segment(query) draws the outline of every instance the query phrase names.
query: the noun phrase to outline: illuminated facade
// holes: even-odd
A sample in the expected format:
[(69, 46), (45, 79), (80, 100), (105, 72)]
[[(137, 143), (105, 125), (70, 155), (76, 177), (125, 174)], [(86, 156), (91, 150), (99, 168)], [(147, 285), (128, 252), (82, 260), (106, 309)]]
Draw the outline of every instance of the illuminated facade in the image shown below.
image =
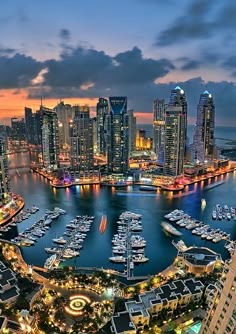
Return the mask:
[(129, 157), (131, 153), (131, 152), (135, 151), (136, 147), (136, 117), (134, 115), (134, 111), (132, 110), (128, 110), (128, 122), (129, 140)]
[(183, 170), (185, 151), (186, 142), (187, 126), (187, 103), (185, 93), (178, 85), (174, 90), (171, 91), (170, 101), (166, 110), (164, 119), (165, 123), (165, 130), (164, 153), (164, 175), (168, 176), (175, 177), (179, 176), (183, 174)]
[(90, 111), (89, 106), (74, 106), (75, 113), (75, 117), (74, 115), (73, 123), (71, 123), (71, 136), (70, 140), (71, 144), (71, 166), (74, 171), (89, 171), (93, 169), (93, 121), (90, 117)]
[(203, 94), (200, 95), (199, 103), (197, 109), (197, 119), (196, 128), (195, 128), (193, 141), (194, 147), (194, 162), (198, 162), (203, 163), (207, 160), (213, 160), (215, 153), (215, 140), (214, 136), (215, 124), (215, 107), (212, 95), (206, 90)]
[(136, 149), (139, 150), (151, 150), (152, 146), (152, 142), (151, 138), (146, 136), (146, 131), (143, 129), (138, 129), (136, 137)]
[(5, 196), (10, 190), (9, 180), (8, 175), (8, 166), (6, 154), (6, 144), (5, 140), (1, 137), (0, 138), (0, 205), (2, 200)]
[(208, 307), (208, 311), (201, 328), (200, 334), (220, 334), (225, 333), (232, 334), (236, 332), (236, 251), (235, 249), (231, 259), (226, 261), (224, 271), (220, 280), (216, 282), (215, 289), (210, 298), (208, 298), (209, 302)]
[(129, 139), (128, 123), (127, 102), (127, 97), (109, 97), (109, 106), (110, 108), (108, 120), (108, 172), (113, 173), (126, 173), (128, 170), (128, 161)]
[(43, 111), (42, 109), (42, 151), (43, 163), (44, 167), (49, 168), (57, 169), (59, 166), (59, 137), (58, 124), (58, 120), (56, 112), (44, 109)]
[(162, 164), (163, 164), (164, 158), (164, 150), (165, 130), (165, 123), (164, 118), (166, 106), (165, 101), (164, 99), (155, 99), (153, 103), (153, 151), (156, 153), (157, 157), (157, 161)]
[(96, 134), (96, 138), (97, 144), (96, 142), (97, 149), (97, 153), (101, 154), (102, 155), (106, 155), (107, 145), (107, 124), (108, 118), (107, 120), (108, 112), (108, 100), (104, 98), (99, 98), (99, 100), (96, 107), (96, 127), (97, 129)]
[(63, 100), (53, 109), (56, 111), (58, 117), (59, 135), (59, 141), (60, 147), (67, 148), (70, 146), (70, 135), (69, 130), (70, 122), (72, 122), (74, 115), (74, 111), (73, 107), (69, 104), (64, 104)]

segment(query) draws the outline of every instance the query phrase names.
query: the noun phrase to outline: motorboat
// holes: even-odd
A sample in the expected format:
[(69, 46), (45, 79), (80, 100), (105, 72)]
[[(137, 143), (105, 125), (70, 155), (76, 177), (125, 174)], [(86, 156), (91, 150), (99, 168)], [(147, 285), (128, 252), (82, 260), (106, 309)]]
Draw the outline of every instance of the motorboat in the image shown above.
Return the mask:
[(125, 263), (126, 262), (126, 258), (122, 256), (111, 256), (113, 257), (109, 257), (109, 260), (113, 262), (121, 263)]
[(67, 240), (62, 237), (57, 238), (53, 239), (52, 239), (54, 243), (62, 244), (66, 244), (67, 242)]
[(177, 236), (181, 236), (183, 234), (174, 227), (170, 224), (166, 222), (162, 222), (161, 225), (165, 231), (172, 234), (173, 235)]

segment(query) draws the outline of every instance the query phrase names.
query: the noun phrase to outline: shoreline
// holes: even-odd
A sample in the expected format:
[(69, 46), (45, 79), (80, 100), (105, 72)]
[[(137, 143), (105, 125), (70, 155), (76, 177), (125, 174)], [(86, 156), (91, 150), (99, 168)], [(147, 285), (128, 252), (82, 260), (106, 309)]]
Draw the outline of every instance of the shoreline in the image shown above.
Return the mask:
[(24, 208), (25, 204), (24, 200), (23, 199), (23, 198), (18, 195), (15, 195), (20, 199), (21, 203), (20, 206), (10, 215), (5, 218), (5, 219), (0, 222), (0, 226), (2, 226), (8, 223), (13, 218)]
[[(34, 167), (31, 166), (30, 168), (33, 172), (37, 173), (50, 181), (50, 183), (51, 187), (56, 188), (67, 188), (79, 185), (91, 185), (98, 184), (102, 186), (112, 187), (117, 188), (125, 188), (132, 185), (145, 185), (144, 183), (136, 182), (131, 183), (127, 184), (112, 184), (105, 182), (99, 181), (75, 182), (71, 182), (67, 184), (53, 184), (53, 178), (38, 170)], [(235, 167), (232, 167), (227, 170), (224, 170), (213, 175), (211, 174), (198, 177), (196, 178), (198, 179), (193, 179), (183, 184), (177, 185), (179, 186), (158, 185), (152, 184), (152, 186), (156, 187), (157, 191), (159, 189), (163, 191), (178, 192), (182, 191), (188, 186), (196, 183), (200, 183), (210, 179), (230, 173), (234, 172), (236, 169)], [(152, 191), (146, 191), (147, 193)], [(154, 190), (151, 192), (155, 192)]]

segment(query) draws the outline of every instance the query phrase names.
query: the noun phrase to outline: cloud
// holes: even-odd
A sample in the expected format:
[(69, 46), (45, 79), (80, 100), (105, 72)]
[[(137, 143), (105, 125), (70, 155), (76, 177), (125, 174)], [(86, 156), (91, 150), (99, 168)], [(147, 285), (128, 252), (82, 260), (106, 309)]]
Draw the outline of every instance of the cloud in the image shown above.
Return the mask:
[(3, 56), (10, 55), (16, 52), (16, 49), (10, 48), (8, 48), (0, 47), (0, 57)]
[(67, 29), (64, 28), (60, 30), (59, 37), (64, 41), (68, 41), (70, 38), (70, 31)]
[(6, 88), (4, 89), (13, 88), (27, 87), (31, 85), (31, 80), (34, 79), (42, 68), (42, 64), (31, 57), (21, 54), (17, 53), (11, 57), (4, 55), (0, 57), (0, 71), (1, 75), (0, 80), (0, 88)]
[(187, 8), (186, 12), (175, 20), (168, 28), (160, 33), (155, 42), (155, 46), (164, 46), (178, 44), (178, 42), (198, 40), (205, 40), (215, 36), (217, 32), (222, 35), (225, 31), (229, 31), (233, 32), (235, 27), (235, 2), (228, 0), (223, 2), (217, 1), (193, 0)]
[(200, 61), (192, 60), (187, 60), (187, 61), (181, 68), (181, 70), (186, 71), (198, 69), (201, 65), (201, 62)]

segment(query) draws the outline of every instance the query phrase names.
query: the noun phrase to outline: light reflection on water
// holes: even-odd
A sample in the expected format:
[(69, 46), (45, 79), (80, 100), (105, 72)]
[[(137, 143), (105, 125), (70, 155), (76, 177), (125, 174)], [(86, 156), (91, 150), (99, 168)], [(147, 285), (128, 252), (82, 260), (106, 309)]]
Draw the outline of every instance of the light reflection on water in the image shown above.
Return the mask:
[[(98, 185), (88, 186), (76, 186), (71, 188), (61, 189), (52, 188), (48, 180), (37, 174), (27, 171), (21, 172), (20, 178), (12, 169), (12, 190), (16, 193), (21, 195), (25, 198), (26, 209), (34, 204), (41, 209), (36, 215), (32, 215), (30, 219), (21, 223), (11, 230), (8, 238), (12, 238), (29, 226), (30, 226), (45, 213), (46, 209), (52, 209), (57, 206), (67, 210), (67, 214), (58, 218), (52, 225), (50, 230), (31, 248), (24, 248), (22, 251), (25, 258), (28, 263), (42, 266), (47, 256), (43, 248), (52, 246), (52, 239), (63, 234), (65, 230), (65, 225), (77, 215), (94, 215), (95, 219), (84, 245), (79, 258), (65, 262), (69, 264), (84, 267), (89, 266), (93, 267), (118, 268), (113, 264), (109, 263), (108, 259), (111, 254), (111, 240), (117, 229), (116, 222), (122, 211), (133, 211), (143, 215), (143, 231), (141, 235), (147, 240), (146, 255), (150, 258), (149, 263), (138, 265), (134, 273), (140, 275), (159, 272), (171, 264), (177, 253), (171, 242), (173, 238), (180, 239), (164, 234), (160, 226), (165, 214), (176, 208), (182, 209), (195, 218), (203, 221), (212, 227), (221, 229), (232, 234), (232, 238), (236, 239), (235, 221), (213, 221), (211, 217), (212, 209), (217, 203), (235, 206), (234, 197), (232, 193), (236, 188), (236, 173), (232, 173), (212, 179), (210, 185), (207, 180), (189, 186), (189, 192), (175, 194), (158, 190), (157, 193), (143, 193), (138, 191), (138, 187), (128, 187), (128, 191), (122, 190), (120, 191), (113, 187), (102, 187)], [(191, 232), (181, 228), (182, 238), (187, 245), (193, 244), (208, 247), (222, 254), (224, 258), (229, 257), (224, 247), (224, 242), (214, 244), (191, 234)], [(107, 214), (107, 227), (104, 234), (99, 233), (99, 229), (101, 218), (104, 213)], [(26, 154), (16, 155), (16, 164), (28, 158)], [(206, 208), (202, 211), (201, 204), (201, 198), (206, 198)], [(214, 188), (214, 182), (224, 182)], [(205, 182), (206, 188), (202, 188)]]

